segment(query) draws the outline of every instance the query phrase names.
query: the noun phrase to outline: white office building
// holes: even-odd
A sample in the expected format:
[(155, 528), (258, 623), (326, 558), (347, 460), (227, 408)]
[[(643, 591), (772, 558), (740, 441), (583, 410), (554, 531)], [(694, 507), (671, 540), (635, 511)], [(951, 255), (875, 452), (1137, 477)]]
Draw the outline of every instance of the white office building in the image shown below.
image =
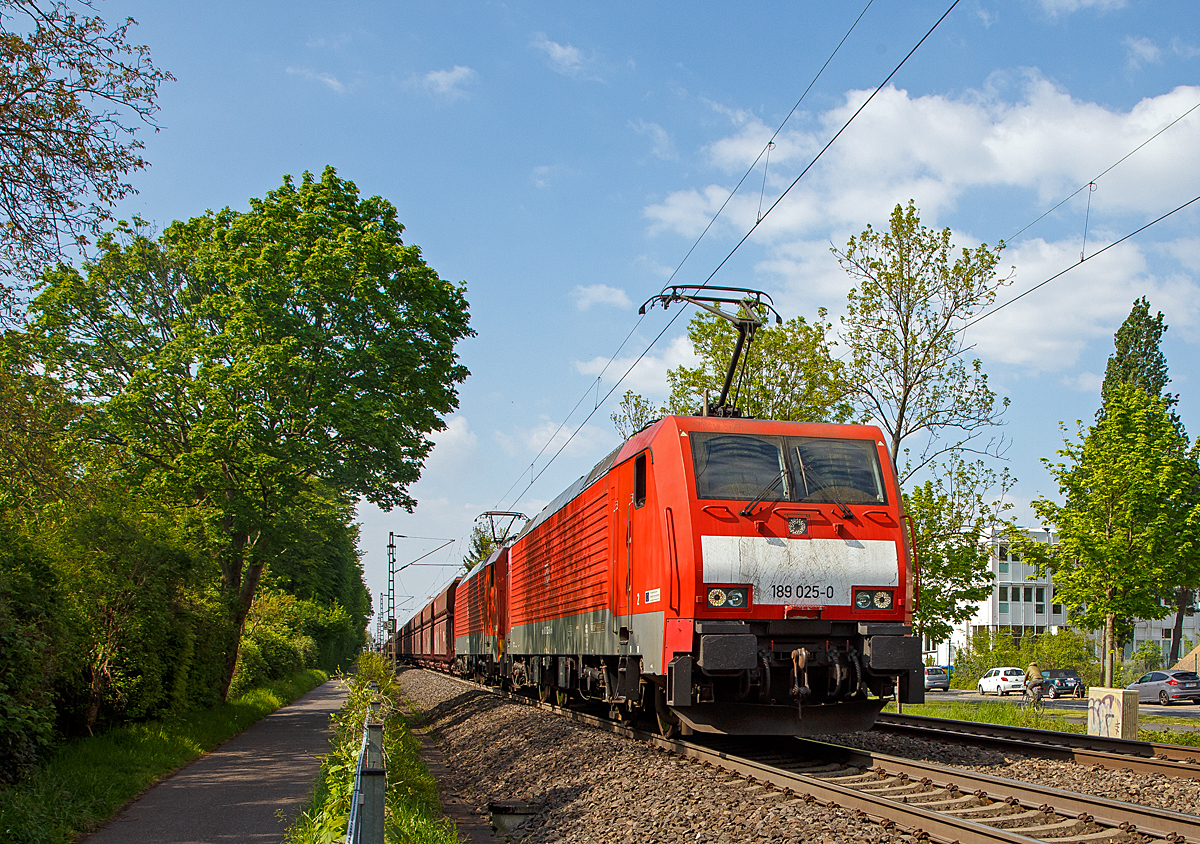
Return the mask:
[[(991, 598), (977, 605), (973, 617), (958, 626), (948, 642), (934, 643), (927, 640), (924, 644), (925, 656), (940, 665), (953, 665), (954, 650), (965, 645), (976, 630), (1009, 630), (1015, 636), (1053, 632), (1070, 625), (1066, 608), (1055, 599), (1053, 582), (1050, 574), (1039, 578), (1035, 566), (1023, 562), (1001, 535), (993, 535), (989, 541), (991, 571), (995, 579)], [(1168, 655), (1175, 614), (1172, 610), (1161, 620), (1140, 620), (1135, 623), (1133, 639), (1126, 644), (1124, 657), (1128, 658), (1144, 641), (1159, 642), (1165, 659)], [(1200, 638), (1200, 616), (1185, 616), (1183, 632), (1184, 640), (1196, 643)], [(1040, 542), (1054, 542), (1053, 532), (1042, 529), (1026, 528), (1026, 534)], [(1095, 631), (1092, 636), (1099, 650), (1100, 632)]]

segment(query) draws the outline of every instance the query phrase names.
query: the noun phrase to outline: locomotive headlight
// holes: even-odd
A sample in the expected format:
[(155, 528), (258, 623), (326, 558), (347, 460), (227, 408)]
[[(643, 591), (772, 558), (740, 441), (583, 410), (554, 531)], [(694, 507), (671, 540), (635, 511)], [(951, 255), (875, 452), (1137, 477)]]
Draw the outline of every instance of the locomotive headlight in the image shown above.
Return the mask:
[(856, 607), (860, 609), (869, 609), (872, 604), (872, 593), (865, 591), (861, 591), (856, 594), (855, 603)]
[(874, 599), (875, 607), (879, 609), (889, 609), (892, 604), (892, 596), (890, 592), (884, 591), (875, 592)]
[(749, 607), (749, 587), (743, 586), (736, 587), (714, 587), (709, 589), (707, 593), (707, 606), (711, 609), (739, 609)]

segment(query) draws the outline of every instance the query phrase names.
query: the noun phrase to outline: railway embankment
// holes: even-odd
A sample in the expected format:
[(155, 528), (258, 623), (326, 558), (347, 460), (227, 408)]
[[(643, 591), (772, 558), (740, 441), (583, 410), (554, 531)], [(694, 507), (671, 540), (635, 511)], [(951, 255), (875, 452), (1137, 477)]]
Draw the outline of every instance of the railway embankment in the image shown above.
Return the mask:
[[(584, 842), (649, 840), (672, 842), (814, 842), (828, 844), (910, 841), (914, 838), (835, 804), (807, 803), (801, 796), (654, 750), (652, 746), (581, 725), (550, 712), (508, 701), (465, 683), (427, 671), (408, 671), (400, 678), (407, 695), (421, 711), (448, 759), (445, 786), (480, 808), (502, 801), (520, 801), (534, 808), (532, 818), (512, 836), (514, 841), (534, 843), (563, 841)], [(827, 737), (839, 744), (962, 770), (1013, 781), (1179, 813), (1192, 816), (1200, 804), (1200, 783), (1176, 777), (1112, 770), (1029, 754), (967, 746), (957, 743), (876, 733)], [(1110, 833), (1085, 831), (1088, 837), (1135, 842), (1139, 837), (1114, 829)]]
[(818, 806), (730, 775), (658, 752), (651, 747), (574, 723), (552, 713), (506, 701), (470, 685), (430, 671), (410, 670), (400, 676), (403, 692), (422, 714), (422, 720), (446, 756), (445, 790), (485, 811), (490, 803), (516, 801), (536, 809), (528, 821), (511, 835), (512, 840), (528, 844), (565, 841), (591, 844), (651, 841), (672, 844), (703, 842), (811, 842), (815, 844), (900, 844), (914, 839), (856, 816), (852, 811)]

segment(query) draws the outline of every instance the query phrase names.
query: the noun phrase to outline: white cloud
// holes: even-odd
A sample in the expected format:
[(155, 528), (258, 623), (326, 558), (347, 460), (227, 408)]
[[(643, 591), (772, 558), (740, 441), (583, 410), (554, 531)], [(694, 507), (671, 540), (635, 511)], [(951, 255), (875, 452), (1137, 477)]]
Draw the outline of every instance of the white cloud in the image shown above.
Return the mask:
[(434, 444), (425, 465), (423, 476), (437, 475), (441, 473), (454, 473), (468, 466), (473, 458), (477, 449), (478, 439), (465, 416), (456, 414), (446, 419), (446, 429), (434, 433), (432, 437)]
[(614, 430), (587, 423), (576, 432), (576, 425), (570, 424), (563, 425), (545, 417), (534, 427), (518, 429), (512, 433), (496, 432), (494, 437), (509, 457), (542, 455), (537, 461), (538, 468), (562, 449), (562, 457), (584, 457), (601, 453), (615, 446), (620, 439)]
[(1039, 0), (1044, 10), (1053, 15), (1073, 13), (1082, 9), (1093, 8), (1103, 11), (1113, 10), (1123, 8), (1126, 4), (1125, 0)]
[(1126, 38), (1123, 43), (1127, 46), (1127, 66), (1133, 69), (1140, 69), (1144, 64), (1153, 63), (1161, 63), (1161, 50), (1153, 41), (1145, 37), (1135, 37), (1131, 36)]
[(1062, 378), (1062, 383), (1071, 389), (1079, 392), (1094, 393), (1099, 392), (1105, 376), (1090, 372), (1081, 372), (1071, 376)]
[(1200, 49), (1183, 41), (1177, 36), (1172, 39), (1171, 48), (1174, 53), (1186, 59), (1193, 58), (1200, 55)]
[(452, 69), (431, 71), (420, 77), (413, 77), (409, 83), (410, 87), (419, 88), (433, 96), (451, 100), (462, 98), (468, 95), (463, 86), (475, 79), (478, 74), (470, 67), (459, 65), (455, 65)]
[(286, 67), (286, 73), (293, 75), (297, 75), (309, 80), (319, 82), (325, 85), (329, 88), (337, 93), (345, 93), (347, 86), (331, 74), (322, 72), (318, 72), (308, 68)]
[(621, 385), (622, 390), (626, 388), (655, 400), (665, 399), (668, 393), (666, 375), (667, 371), (681, 365), (695, 367), (699, 361), (686, 335), (674, 338), (659, 354), (649, 353), (635, 364), (636, 356), (613, 359), (599, 356), (587, 361), (574, 361), (577, 372), (585, 375), (600, 376), (603, 384), (610, 385), (632, 368)]
[(534, 35), (531, 45), (547, 54), (550, 69), (560, 74), (575, 77), (581, 75), (585, 69), (587, 61), (581, 50), (569, 44), (560, 44), (551, 40), (543, 32), (539, 32)]
[(630, 121), (629, 125), (637, 132), (650, 138), (652, 143), (651, 153), (662, 160), (677, 160), (678, 156), (668, 133), (659, 124), (642, 120), (636, 122)]
[[(1090, 342), (1109, 338), (1128, 314), (1134, 300), (1145, 294), (1156, 308), (1172, 315), (1171, 325), (1186, 338), (1196, 334), (1200, 289), (1192, 278), (1183, 275), (1157, 276), (1148, 271), (1146, 257), (1141, 248), (1128, 241), (1091, 260), (968, 329), (967, 338), (983, 357), (1035, 372), (1070, 370)], [(1035, 238), (1006, 252), (1003, 259), (1019, 268), (1011, 286), (998, 296), (1001, 303), (1079, 261), (1079, 241), (1049, 243)], [(1097, 241), (1089, 250), (1102, 248), (1108, 241)]]
[[(955, 205), (966, 190), (1011, 187), (1033, 191), (1040, 203), (1050, 203), (1085, 183), (1200, 100), (1199, 86), (1183, 86), (1120, 111), (1076, 100), (1034, 72), (1025, 76), (1019, 100), (1007, 103), (995, 87), (954, 98), (937, 95), (913, 97), (901, 89), (885, 88), (823, 159), (761, 226), (755, 237), (771, 241), (842, 228), (859, 230), (864, 220), (884, 221), (898, 199), (915, 198), (928, 225)], [(1150, 213), (1200, 189), (1200, 112), (1188, 117), (1099, 181), (1093, 197), (1093, 211)], [(767, 203), (778, 197), (800, 167), (868, 96), (868, 91), (851, 91), (842, 105), (816, 117), (817, 129), (784, 130), (776, 140), (767, 187)], [(728, 187), (714, 184), (677, 191), (643, 209), (652, 234), (670, 230), (689, 238), (697, 235), (728, 195)], [(756, 118), (708, 147), (710, 163), (732, 175), (743, 171), (758, 154), (770, 132)], [(733, 200), (723, 214), (725, 231), (744, 232), (755, 220), (759, 200), (752, 191)]]
[(587, 310), (596, 305), (608, 305), (620, 308), (632, 308), (632, 303), (625, 291), (621, 289), (602, 284), (585, 286), (576, 286), (572, 292), (578, 310)]

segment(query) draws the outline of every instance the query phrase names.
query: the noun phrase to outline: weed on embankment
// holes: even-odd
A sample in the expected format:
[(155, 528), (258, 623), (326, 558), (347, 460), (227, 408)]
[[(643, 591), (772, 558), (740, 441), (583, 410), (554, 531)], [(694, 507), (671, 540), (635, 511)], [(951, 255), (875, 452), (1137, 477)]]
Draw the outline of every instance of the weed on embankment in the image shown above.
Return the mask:
[(324, 760), (311, 804), (287, 833), (286, 844), (331, 844), (342, 841), (346, 833), (350, 805), (365, 719), (370, 705), (374, 703), (384, 726), (384, 755), (386, 762), (386, 841), (390, 844), (458, 844), (454, 824), (442, 816), (438, 799), (437, 784), (420, 758), (420, 744), (397, 706), (399, 686), (389, 662), (377, 653), (363, 653), (355, 664), (354, 673), (344, 678), (350, 688), (346, 703), (334, 717), (334, 732), (330, 752)]

